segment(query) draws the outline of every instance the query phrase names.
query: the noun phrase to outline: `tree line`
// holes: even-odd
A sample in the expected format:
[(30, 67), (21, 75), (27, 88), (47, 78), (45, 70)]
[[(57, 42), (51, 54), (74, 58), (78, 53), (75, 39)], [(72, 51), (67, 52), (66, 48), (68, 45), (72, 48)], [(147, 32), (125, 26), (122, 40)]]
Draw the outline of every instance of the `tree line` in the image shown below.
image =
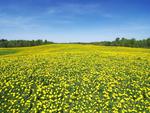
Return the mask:
[[(92, 44), (97, 45), (112, 46), (120, 46), (131, 47), (135, 47), (150, 48), (150, 38), (145, 39), (141, 40), (137, 40), (133, 38), (132, 39), (128, 39), (123, 37), (124, 38), (119, 38), (119, 37), (117, 38), (113, 41), (109, 41), (93, 42), (89, 43), (79, 42), (73, 42), (70, 44)], [(36, 46), (46, 44), (50, 44), (55, 43), (50, 41), (44, 40), (39, 40), (41, 39), (37, 40), (14, 40), (0, 39), (0, 47), (21, 47)]]
[(122, 38), (118, 38), (120, 37), (117, 38), (113, 41), (108, 41), (94, 42), (92, 44), (100, 45), (111, 46), (118, 46), (133, 47), (139, 47), (146, 48), (150, 48), (150, 38), (145, 39), (141, 40), (137, 40), (133, 38), (132, 39)]
[(0, 47), (7, 47), (5, 48), (10, 47), (22, 47), (35, 46), (46, 44), (51, 44), (54, 43), (46, 40), (44, 40), (44, 41), (39, 39), (37, 40), (14, 40), (0, 39)]

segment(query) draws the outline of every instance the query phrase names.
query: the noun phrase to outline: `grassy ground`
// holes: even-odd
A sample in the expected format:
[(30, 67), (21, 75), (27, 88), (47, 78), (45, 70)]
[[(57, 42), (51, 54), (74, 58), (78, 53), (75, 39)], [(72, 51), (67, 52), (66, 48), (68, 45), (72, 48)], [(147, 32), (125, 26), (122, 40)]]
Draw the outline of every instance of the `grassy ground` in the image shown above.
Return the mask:
[(0, 50), (0, 55), (6, 55), (13, 54), (17, 53), (17, 50), (6, 49), (5, 51), (5, 49), (3, 50), (4, 49)]
[(150, 79), (150, 49), (133, 48), (119, 47), (110, 47), (90, 45), (68, 44), (51, 44), (53, 45), (48, 45), (33, 47), (12, 48), (4, 49), (0, 48), (0, 76), (1, 74), (0, 83), (1, 81), (0, 88), (0, 106), (1, 112), (33, 112), (31, 113), (41, 112), (45, 113), (50, 112), (63, 112), (67, 113), (71, 112), (78, 113), (85, 112), (89, 113), (104, 112), (132, 112), (130, 113), (137, 112), (141, 113), (150, 111), (149, 105), (150, 103), (150, 87), (149, 83)]

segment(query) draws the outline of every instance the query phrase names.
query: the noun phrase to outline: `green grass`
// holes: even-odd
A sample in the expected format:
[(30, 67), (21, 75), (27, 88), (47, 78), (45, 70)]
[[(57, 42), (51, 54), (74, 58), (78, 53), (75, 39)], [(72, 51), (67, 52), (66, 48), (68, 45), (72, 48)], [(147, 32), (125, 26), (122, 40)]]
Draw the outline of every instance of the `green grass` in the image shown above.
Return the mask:
[(6, 49), (8, 50), (0, 50), (0, 55), (5, 55), (14, 54), (18, 52), (18, 50), (12, 50)]

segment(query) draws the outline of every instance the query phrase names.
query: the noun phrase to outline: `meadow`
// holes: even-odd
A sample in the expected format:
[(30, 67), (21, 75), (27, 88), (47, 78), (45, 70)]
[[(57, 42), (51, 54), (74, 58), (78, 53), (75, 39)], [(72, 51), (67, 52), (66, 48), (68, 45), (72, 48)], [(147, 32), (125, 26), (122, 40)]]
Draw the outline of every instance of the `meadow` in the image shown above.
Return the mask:
[(150, 113), (150, 49), (138, 48), (96, 46), (94, 45), (66, 44), (51, 44), (49, 45), (31, 47), (5, 48), (0, 48), (0, 112), (3, 113), (138, 113)]

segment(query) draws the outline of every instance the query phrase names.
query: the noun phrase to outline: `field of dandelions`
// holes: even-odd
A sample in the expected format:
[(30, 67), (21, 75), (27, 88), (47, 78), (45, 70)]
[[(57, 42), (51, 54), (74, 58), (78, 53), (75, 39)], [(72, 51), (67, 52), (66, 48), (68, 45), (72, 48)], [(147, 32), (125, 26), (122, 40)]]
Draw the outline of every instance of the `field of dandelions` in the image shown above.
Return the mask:
[(0, 50), (0, 112), (3, 113), (109, 113), (150, 113), (150, 49), (133, 48), (119, 47), (108, 47), (91, 45), (65, 44), (51, 44), (53, 45), (48, 45), (33, 47), (9, 48), (6, 49), (2, 48)]

